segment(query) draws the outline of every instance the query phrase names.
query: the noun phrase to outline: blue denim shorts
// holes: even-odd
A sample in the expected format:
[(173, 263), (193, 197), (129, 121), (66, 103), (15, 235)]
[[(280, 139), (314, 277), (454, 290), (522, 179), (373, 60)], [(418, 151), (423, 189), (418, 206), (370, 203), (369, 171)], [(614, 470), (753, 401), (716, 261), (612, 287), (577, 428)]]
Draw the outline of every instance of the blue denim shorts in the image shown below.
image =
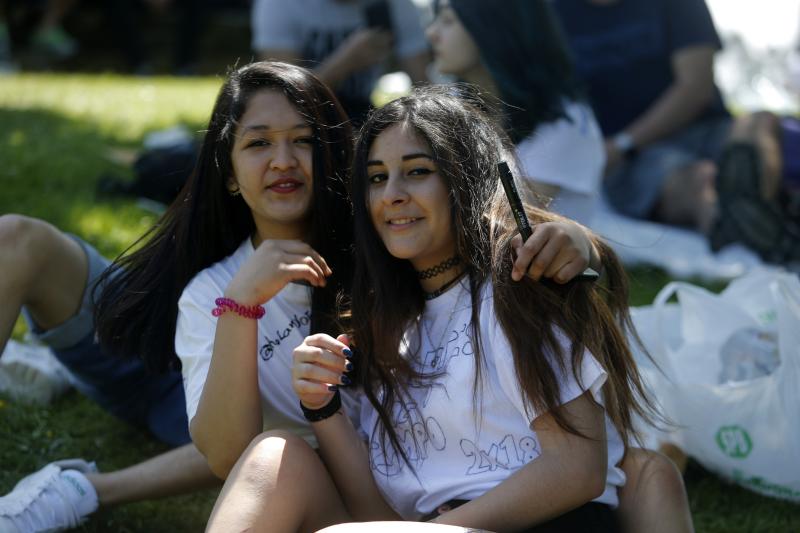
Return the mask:
[(149, 374), (140, 359), (125, 359), (105, 353), (96, 340), (93, 317), (94, 309), (92, 294), (99, 275), (109, 266), (110, 262), (99, 254), (91, 245), (74, 235), (70, 235), (84, 250), (88, 259), (88, 273), (87, 282), (80, 309), (67, 321), (49, 330), (43, 330), (37, 325), (28, 311), (24, 307), (22, 312), (31, 333), (36, 339), (50, 347), (58, 359), (73, 374), (76, 388), (89, 397), (110, 413), (138, 427), (148, 430), (158, 439), (172, 446), (184, 445), (190, 442), (181, 372), (174, 371), (164, 374)]

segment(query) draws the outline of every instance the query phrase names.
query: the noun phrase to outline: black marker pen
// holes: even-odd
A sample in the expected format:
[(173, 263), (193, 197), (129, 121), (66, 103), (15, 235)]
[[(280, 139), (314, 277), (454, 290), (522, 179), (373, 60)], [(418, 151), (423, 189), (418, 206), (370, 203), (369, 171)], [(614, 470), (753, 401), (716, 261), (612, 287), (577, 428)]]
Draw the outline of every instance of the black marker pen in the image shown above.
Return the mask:
[[(501, 180), (519, 231), (524, 243), (529, 239), (532, 234), (532, 230), (515, 183), (513, 175), (508, 165), (505, 161), (501, 161), (498, 165), (498, 170), (500, 174)], [(577, 279), (593, 281), (599, 278), (599, 274), (593, 268), (587, 268)]]

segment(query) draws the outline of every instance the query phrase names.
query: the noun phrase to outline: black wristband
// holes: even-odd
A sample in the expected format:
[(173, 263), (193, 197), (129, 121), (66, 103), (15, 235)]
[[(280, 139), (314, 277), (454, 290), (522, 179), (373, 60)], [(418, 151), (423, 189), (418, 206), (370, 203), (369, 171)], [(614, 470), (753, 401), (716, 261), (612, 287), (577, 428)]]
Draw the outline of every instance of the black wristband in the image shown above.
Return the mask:
[(341, 399), (340, 392), (337, 390), (329, 403), (318, 409), (310, 409), (306, 407), (300, 401), (300, 406), (304, 416), (309, 422), (318, 422), (326, 419), (334, 415), (341, 407)]

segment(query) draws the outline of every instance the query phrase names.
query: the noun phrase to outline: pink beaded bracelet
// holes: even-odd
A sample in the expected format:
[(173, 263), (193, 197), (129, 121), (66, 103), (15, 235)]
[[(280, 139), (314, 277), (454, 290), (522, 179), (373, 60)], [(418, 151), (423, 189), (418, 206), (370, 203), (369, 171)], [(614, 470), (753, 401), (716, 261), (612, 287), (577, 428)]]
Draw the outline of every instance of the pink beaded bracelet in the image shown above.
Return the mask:
[(263, 317), (265, 313), (264, 307), (260, 305), (246, 306), (239, 304), (232, 299), (221, 297), (215, 300), (216, 307), (211, 312), (213, 316), (218, 317), (228, 311), (232, 311), (241, 316), (246, 318), (259, 319)]

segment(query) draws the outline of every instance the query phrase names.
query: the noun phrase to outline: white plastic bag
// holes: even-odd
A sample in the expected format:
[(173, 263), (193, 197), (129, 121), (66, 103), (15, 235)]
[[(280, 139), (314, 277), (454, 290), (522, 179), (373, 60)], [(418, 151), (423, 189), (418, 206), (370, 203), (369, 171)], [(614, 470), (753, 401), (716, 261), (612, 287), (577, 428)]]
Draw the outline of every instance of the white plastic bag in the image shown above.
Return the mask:
[[(678, 446), (709, 470), (764, 495), (800, 502), (800, 282), (795, 275), (763, 270), (754, 272), (732, 282), (727, 289), (718, 295), (687, 283), (671, 282), (657, 295), (653, 306), (632, 309), (633, 319), (644, 345), (664, 373), (657, 371), (641, 352), (634, 350), (644, 378), (668, 418), (679, 426), (667, 433), (650, 430), (648, 444), (669, 442)], [(740, 380), (743, 373), (757, 376), (746, 380), (719, 382), (734, 375)], [(749, 351), (761, 361), (742, 361), (741, 356)], [(673, 295), (677, 295), (678, 304), (667, 303)], [(737, 369), (725, 368), (725, 364), (741, 365)], [(777, 348), (777, 354), (771, 353), (770, 342)], [(730, 357), (731, 347), (739, 350)], [(720, 353), (724, 345), (728, 356)]]

